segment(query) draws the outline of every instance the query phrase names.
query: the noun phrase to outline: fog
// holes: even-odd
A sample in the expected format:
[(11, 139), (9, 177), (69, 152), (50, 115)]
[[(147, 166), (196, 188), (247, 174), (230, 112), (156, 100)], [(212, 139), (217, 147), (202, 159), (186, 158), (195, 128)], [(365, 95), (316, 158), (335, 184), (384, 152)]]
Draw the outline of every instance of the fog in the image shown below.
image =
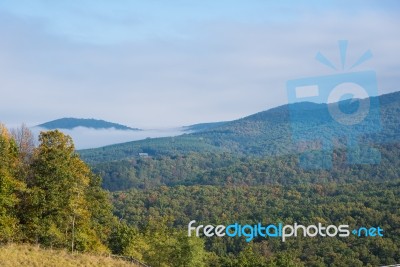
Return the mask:
[[(184, 133), (184, 129), (179, 127), (177, 128), (153, 129), (148, 129), (137, 131), (122, 130), (110, 129), (101, 129), (99, 130), (91, 128), (82, 127), (78, 127), (71, 130), (63, 129), (59, 130), (72, 137), (75, 145), (76, 149), (80, 149), (95, 148), (114, 144), (121, 143), (149, 138), (163, 137), (180, 135)], [(39, 127), (30, 128), (37, 137), (41, 131), (45, 131), (47, 130)]]

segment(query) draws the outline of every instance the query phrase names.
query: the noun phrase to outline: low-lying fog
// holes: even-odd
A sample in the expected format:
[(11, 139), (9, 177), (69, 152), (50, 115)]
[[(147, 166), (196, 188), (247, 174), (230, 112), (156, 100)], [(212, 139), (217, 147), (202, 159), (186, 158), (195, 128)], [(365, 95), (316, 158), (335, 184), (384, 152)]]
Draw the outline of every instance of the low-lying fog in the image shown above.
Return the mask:
[[(64, 133), (71, 136), (73, 138), (76, 149), (83, 149), (100, 147), (108, 145), (144, 139), (149, 138), (164, 137), (175, 136), (185, 133), (184, 128), (180, 127), (176, 128), (160, 129), (148, 129), (137, 131), (109, 129), (97, 129), (82, 127), (78, 127), (71, 130), (63, 129), (59, 129)], [(33, 127), (31, 129), (35, 135), (39, 135), (40, 131), (45, 131), (47, 130), (39, 127)]]

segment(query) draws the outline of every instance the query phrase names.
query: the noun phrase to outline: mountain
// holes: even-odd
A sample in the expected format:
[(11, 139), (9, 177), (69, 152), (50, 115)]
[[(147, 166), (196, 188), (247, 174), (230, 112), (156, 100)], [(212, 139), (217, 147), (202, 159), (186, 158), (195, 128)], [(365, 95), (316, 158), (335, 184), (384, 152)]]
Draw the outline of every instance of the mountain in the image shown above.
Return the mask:
[[(344, 146), (347, 138), (357, 138), (357, 142), (388, 143), (400, 140), (400, 91), (367, 99), (352, 101), (345, 100), (338, 103), (328, 104), (320, 104), (305, 102), (294, 104), (285, 105), (257, 113), (244, 118), (228, 122), (197, 132), (174, 137), (156, 138), (113, 145), (96, 149), (81, 150), (79, 152), (83, 159), (90, 163), (104, 162), (137, 157), (139, 153), (147, 153), (151, 156), (173, 155), (186, 154), (192, 152), (216, 152), (221, 153), (226, 152), (238, 155), (253, 156), (276, 156), (299, 153), (299, 145), (292, 141), (293, 138), (308, 140), (313, 138), (310, 133), (319, 133), (314, 139), (324, 142), (333, 140)], [(338, 104), (345, 115), (349, 111), (354, 110), (354, 105), (359, 105), (367, 102), (376, 104), (371, 105), (370, 113), (380, 116), (374, 116), (370, 119), (352, 126), (344, 125), (338, 123), (329, 118), (328, 110), (330, 106)], [(295, 115), (290, 116), (293, 111)]]
[[(164, 216), (174, 219), (174, 226), (185, 228), (189, 220), (196, 220), (196, 224), (230, 224), (234, 222), (245, 222), (251, 225), (267, 218), (267, 222), (280, 222), (291, 224), (297, 221), (308, 223), (321, 220), (332, 225), (338, 225), (345, 219), (352, 230), (361, 225), (378, 225), (387, 233), (395, 232), (398, 215), (400, 178), (400, 92), (370, 98), (350, 101), (346, 100), (326, 105), (306, 102), (282, 106), (197, 132), (174, 137), (149, 139), (104, 147), (96, 149), (78, 151), (91, 166), (92, 170), (102, 177), (102, 186), (112, 192), (113, 202), (117, 216), (139, 228), (145, 221)], [(377, 266), (399, 262), (399, 236), (394, 233), (377, 245), (376, 239), (363, 237), (357, 242), (357, 236), (345, 239), (330, 238), (320, 239), (304, 238), (288, 243), (283, 249), (281, 242), (268, 242), (268, 256), (284, 253), (290, 255), (295, 251), (307, 266), (315, 265), (315, 258), (321, 259), (317, 264), (322, 265), (351, 266), (373, 264)], [(333, 168), (301, 168), (300, 161), (301, 148), (296, 141), (336, 142), (331, 155)], [(358, 142), (361, 151), (371, 145), (381, 153), (380, 164), (350, 164), (346, 145), (352, 140)], [(210, 247), (223, 255), (240, 255), (252, 243), (258, 250), (265, 241), (260, 237), (249, 243), (239, 252), (234, 252), (239, 241), (209, 239)], [(325, 257), (327, 248), (339, 248), (337, 255), (350, 255), (345, 261), (343, 257)], [(298, 265), (303, 264), (301, 260), (288, 264), (286, 257), (278, 266)], [(369, 103), (368, 113), (353, 112)], [(229, 261), (229, 266), (239, 266), (238, 262)], [(339, 106), (341, 113), (334, 113)], [(306, 255), (319, 255), (310, 258)]]
[(118, 130), (132, 130), (136, 131), (140, 129), (130, 127), (123, 125), (102, 120), (93, 119), (71, 118), (61, 118), (38, 125), (36, 126), (43, 128), (51, 130), (52, 129), (73, 129), (77, 127), (83, 127), (97, 129), (107, 129), (114, 128)]
[(227, 122), (223, 121), (225, 122), (219, 122), (205, 123), (201, 123), (188, 126), (184, 126), (183, 129), (185, 132), (189, 132), (191, 133), (196, 132), (200, 132), (213, 129), (214, 128), (221, 126), (227, 123)]

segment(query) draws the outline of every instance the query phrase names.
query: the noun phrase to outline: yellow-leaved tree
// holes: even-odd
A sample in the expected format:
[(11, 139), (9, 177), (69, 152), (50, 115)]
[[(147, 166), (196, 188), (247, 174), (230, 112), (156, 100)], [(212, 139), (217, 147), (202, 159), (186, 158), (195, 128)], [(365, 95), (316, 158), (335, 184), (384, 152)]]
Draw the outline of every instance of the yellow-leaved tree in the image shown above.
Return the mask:
[(42, 132), (39, 137), (39, 145), (34, 153), (31, 167), (32, 177), (29, 184), (30, 194), (30, 207), (26, 208), (30, 211), (30, 219), (27, 223), (26, 229), (30, 239), (51, 247), (68, 247), (72, 250), (87, 251), (107, 251), (106, 243), (107, 232), (110, 231), (112, 219), (111, 208), (106, 194), (101, 190), (99, 178), (94, 175), (89, 168), (79, 157), (75, 150), (72, 138), (55, 129), (54, 131)]
[(16, 211), (16, 206), (18, 203), (18, 193), (24, 190), (25, 187), (23, 182), (19, 181), (16, 177), (19, 165), (18, 158), (18, 150), (15, 142), (4, 125), (0, 123), (0, 243), (14, 241), (19, 238), (19, 222)]

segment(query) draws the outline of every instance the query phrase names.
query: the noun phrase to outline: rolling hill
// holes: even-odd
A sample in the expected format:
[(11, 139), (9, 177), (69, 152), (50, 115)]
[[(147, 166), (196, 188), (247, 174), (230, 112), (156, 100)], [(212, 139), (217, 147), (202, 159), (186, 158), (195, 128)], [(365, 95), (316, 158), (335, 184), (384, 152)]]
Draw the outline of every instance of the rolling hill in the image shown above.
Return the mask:
[[(185, 228), (190, 220), (195, 220), (200, 224), (228, 224), (234, 222), (245, 222), (252, 225), (260, 221), (277, 221), (290, 224), (297, 222), (312, 224), (316, 221), (322, 221), (333, 225), (345, 222), (355, 228), (361, 225), (378, 225), (385, 229), (385, 238), (374, 239), (366, 236), (343, 238), (301, 238), (284, 244), (270, 239), (266, 241), (261, 238), (248, 243), (221, 239), (206, 239), (206, 249), (219, 256), (219, 262), (209, 266), (271, 266), (255, 264), (241, 264), (240, 260), (244, 251), (256, 251), (261, 248), (267, 248), (268, 255), (262, 254), (259, 259), (270, 259), (275, 257), (273, 266), (384, 266), (399, 262), (398, 200), (400, 169), (400, 92), (354, 101), (346, 100), (329, 105), (338, 105), (343, 114), (351, 114), (355, 109), (368, 101), (372, 104), (368, 114), (377, 115), (368, 117), (361, 123), (349, 124), (339, 124), (329, 118), (328, 105), (307, 102), (281, 106), (240, 119), (209, 127), (200, 127), (200, 131), (175, 137), (148, 139), (109, 146), (96, 149), (78, 151), (91, 166), (93, 171), (102, 177), (102, 187), (112, 192), (113, 202), (117, 216), (138, 227), (148, 227), (142, 222), (155, 218), (174, 218), (173, 226)], [(299, 162), (302, 146), (295, 142), (315, 139), (333, 143), (332, 168), (306, 169), (300, 166)], [(371, 146), (381, 152), (381, 160), (376, 164), (349, 164), (347, 142), (356, 137), (361, 150)], [(283, 253), (287, 257), (282, 263), (275, 264)], [(232, 255), (236, 255), (237, 261), (232, 263)], [(331, 251), (331, 256), (326, 257), (326, 251)], [(296, 260), (287, 255), (298, 255)], [(138, 154), (142, 152), (147, 153), (144, 157)], [(254, 250), (246, 250), (252, 245)]]
[[(299, 153), (299, 146), (292, 139), (293, 129), (307, 138), (307, 133), (318, 131), (322, 132), (318, 138), (324, 140), (335, 140), (339, 146), (346, 142), (346, 137), (353, 136), (357, 137), (360, 143), (370, 142), (383, 144), (400, 140), (400, 91), (359, 101), (372, 101), (379, 102), (379, 107), (374, 105), (370, 112), (380, 115), (379, 117), (351, 127), (344, 126), (327, 119), (327, 104), (318, 104), (305, 102), (301, 103), (281, 106), (257, 113), (244, 118), (228, 122), (197, 132), (174, 137), (156, 138), (113, 145), (100, 148), (78, 151), (82, 158), (90, 164), (137, 157), (139, 153), (147, 153), (151, 156), (174, 155), (185, 154), (193, 152), (209, 152), (232, 153), (237, 155), (258, 156), (276, 156)], [(344, 110), (351, 110), (354, 103), (343, 101), (339, 103)], [(296, 111), (296, 120), (289, 115), (292, 110)], [(372, 110), (378, 109), (379, 113)], [(377, 121), (380, 125), (376, 125)]]
[(191, 133), (196, 132), (200, 132), (212, 129), (223, 125), (228, 122), (213, 122), (211, 123), (201, 123), (188, 126), (184, 126), (183, 128), (185, 132), (189, 132)]
[(94, 119), (71, 118), (61, 118), (38, 125), (36, 126), (50, 130), (55, 129), (73, 129), (77, 127), (83, 127), (97, 129), (108, 129), (113, 128), (117, 130), (132, 130), (136, 131), (141, 129), (136, 128), (132, 128), (127, 126), (102, 120)]

